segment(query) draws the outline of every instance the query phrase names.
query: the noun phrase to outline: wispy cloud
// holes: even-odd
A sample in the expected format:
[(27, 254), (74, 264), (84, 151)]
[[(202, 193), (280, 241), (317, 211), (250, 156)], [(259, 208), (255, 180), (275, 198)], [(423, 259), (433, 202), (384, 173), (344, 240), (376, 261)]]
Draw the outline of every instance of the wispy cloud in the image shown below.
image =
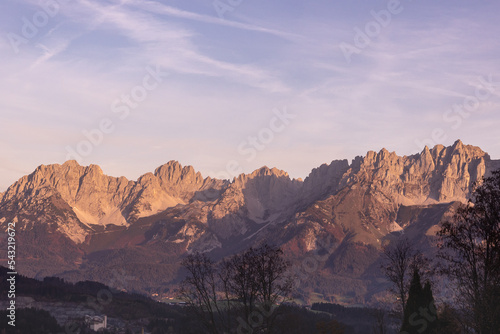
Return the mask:
[(59, 44), (55, 46), (50, 48), (45, 45), (40, 43), (35, 46), (37, 47), (43, 51), (43, 54), (38, 58), (35, 61), (30, 67), (30, 71), (31, 70), (43, 63), (58, 55), (59, 53), (63, 52), (67, 48), (70, 43), (70, 40), (67, 40), (63, 41)]
[(294, 39), (300, 36), (290, 33), (254, 25), (233, 21), (211, 16), (204, 15), (182, 10), (153, 1), (126, 0), (124, 3), (136, 6), (137, 8), (159, 14), (201, 22), (211, 24), (258, 32), (269, 34), (285, 38)]
[[(205, 171), (223, 170), (230, 159), (238, 159), (237, 144), (268, 126), (272, 111), (285, 105), (297, 115), (297, 121), (280, 134), (252, 163), (243, 164), (245, 171), (263, 164), (273, 164), (297, 176), (305, 177), (309, 169), (337, 158), (350, 158), (372, 149), (388, 148), (404, 155), (416, 152), (415, 139), (427, 137), (435, 127), (447, 127), (448, 141), (460, 137), (468, 143), (481, 146), (495, 158), (500, 158), (498, 131), (493, 131), (500, 121), (498, 111), (500, 87), (455, 131), (443, 124), (443, 112), (473, 94), (480, 76), (493, 74), (495, 83), (500, 81), (498, 58), (500, 49), (495, 16), (500, 6), (496, 3), (407, 2), (405, 9), (348, 64), (339, 48), (339, 43), (353, 41), (355, 27), (363, 29), (367, 21), (373, 19), (369, 10), (382, 10), (374, 3), (336, 2), (321, 0), (312, 4), (297, 0), (282, 2), (245, 1), (224, 20), (217, 17), (210, 1), (178, 2), (127, 0), (58, 0), (60, 11), (15, 55), (5, 37), (8, 32), (21, 33), (24, 16), (29, 19), (42, 8), (38, 0), (11, 0), (0, 6), (0, 51), (2, 59), (0, 89), (5, 94), (0, 101), (1, 127), (10, 140), (0, 143), (4, 158), (0, 165), (10, 170), (0, 174), (0, 191), (14, 180), (16, 166), (35, 166), (40, 163), (62, 162), (66, 155), (65, 147), (85, 139), (83, 132), (96, 128), (104, 117), (114, 120), (116, 128), (86, 160), (113, 167), (107, 172), (111, 174), (133, 171), (134, 175), (147, 171), (168, 160), (175, 159)], [(171, 74), (125, 121), (119, 122), (111, 109), (112, 103), (142, 82), (146, 66), (157, 65)]]
[(80, 0), (81, 4), (94, 11), (99, 19), (99, 26), (104, 30), (110, 25), (119, 30), (117, 32), (140, 44), (142, 48), (147, 50), (145, 56), (148, 62), (159, 64), (172, 71), (222, 77), (239, 83), (272, 91), (287, 91), (286, 86), (269, 71), (253, 65), (232, 63), (215, 59), (200, 52), (191, 39), (198, 35), (192, 31), (167, 21), (163, 21), (150, 13), (169, 15), (215, 24), (219, 24), (235, 28), (257, 31), (265, 33), (280, 34), (272, 30), (236, 23), (232, 24), (219, 19), (180, 10), (152, 2), (127, 1), (122, 4), (110, 5), (106, 6), (94, 1)]

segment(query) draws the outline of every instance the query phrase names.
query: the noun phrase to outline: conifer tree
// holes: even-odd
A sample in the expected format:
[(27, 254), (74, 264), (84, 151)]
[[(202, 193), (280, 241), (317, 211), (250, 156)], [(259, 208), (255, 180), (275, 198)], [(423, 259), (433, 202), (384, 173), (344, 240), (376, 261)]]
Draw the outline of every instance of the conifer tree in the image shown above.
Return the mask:
[(420, 276), (417, 268), (414, 271), (412, 280), (410, 285), (408, 298), (404, 312), (404, 319), (400, 334), (431, 334), (436, 333), (437, 324), (438, 324), (434, 300), (430, 283), (426, 282), (424, 287), (422, 287)]
[(424, 286), (423, 290), (423, 294), (422, 309), (418, 311), (424, 315), (422, 316), (428, 320), (427, 328), (425, 333), (437, 333), (438, 323), (437, 315), (437, 311), (435, 306), (434, 299), (432, 291), (430, 282), (427, 281)]

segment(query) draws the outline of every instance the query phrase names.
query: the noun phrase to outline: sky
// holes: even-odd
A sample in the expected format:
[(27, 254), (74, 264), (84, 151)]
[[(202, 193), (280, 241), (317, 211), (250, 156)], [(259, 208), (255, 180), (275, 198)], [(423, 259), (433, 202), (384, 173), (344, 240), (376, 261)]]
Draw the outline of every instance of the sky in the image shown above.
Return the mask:
[(0, 4), (0, 192), (41, 164), (61, 163), (73, 158), (83, 165), (98, 164), (106, 174), (134, 179), (171, 160), (192, 166), (204, 176), (231, 178), (242, 172), (248, 173), (265, 165), (285, 170), (294, 178), (305, 178), (313, 168), (337, 159), (349, 159), (385, 148), (400, 155), (411, 155), (438, 144), (450, 145), (457, 140), (480, 147), (494, 159), (500, 159), (500, 46), (498, 16), (500, 5), (499, 1), (423, 0), (353, 1), (175, 0), (169, 1), (147, 0), (4, 0)]

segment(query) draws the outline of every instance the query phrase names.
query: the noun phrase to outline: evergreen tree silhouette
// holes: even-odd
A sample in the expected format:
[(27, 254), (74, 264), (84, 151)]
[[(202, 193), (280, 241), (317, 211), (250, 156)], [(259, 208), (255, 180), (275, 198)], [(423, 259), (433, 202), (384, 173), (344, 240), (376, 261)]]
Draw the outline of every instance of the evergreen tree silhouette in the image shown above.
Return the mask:
[(428, 280), (424, 286), (423, 291), (423, 295), (422, 306), (423, 310), (419, 310), (420, 313), (423, 313), (423, 317), (428, 320), (426, 332), (425, 330), (424, 333), (437, 333), (438, 323), (437, 315), (437, 311), (435, 307), (434, 299), (432, 291), (430, 282)]
[(437, 324), (438, 324), (434, 300), (430, 283), (426, 282), (423, 288), (418, 270), (414, 270), (414, 271), (412, 280), (410, 286), (408, 298), (404, 313), (404, 319), (400, 334), (427, 334), (436, 333)]

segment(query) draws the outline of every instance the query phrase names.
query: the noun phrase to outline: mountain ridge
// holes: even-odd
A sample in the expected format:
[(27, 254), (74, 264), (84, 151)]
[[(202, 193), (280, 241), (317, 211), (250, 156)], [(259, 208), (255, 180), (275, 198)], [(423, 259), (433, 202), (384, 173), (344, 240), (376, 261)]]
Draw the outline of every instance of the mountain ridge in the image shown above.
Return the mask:
[[(18, 200), (23, 196), (37, 195), (41, 190), (57, 192), (72, 208), (79, 220), (86, 225), (129, 225), (138, 219), (155, 214), (180, 204), (184, 205), (192, 201), (218, 201), (218, 207), (224, 206), (224, 192), (232, 193), (233, 197), (240, 196), (240, 204), (247, 202), (251, 219), (262, 217), (270, 207), (280, 210), (285, 206), (299, 203), (303, 205), (357, 183), (369, 183), (375, 188), (381, 189), (397, 203), (405, 205), (465, 201), (473, 183), (500, 162), (491, 160), (488, 154), (477, 147), (464, 144), (458, 139), (451, 147), (437, 145), (430, 150), (426, 145), (421, 153), (402, 157), (383, 148), (378, 152), (370, 151), (364, 156), (356, 156), (349, 165), (348, 160), (336, 160), (313, 169), (304, 180), (290, 178), (287, 172), (274, 168), (262, 167), (248, 174), (240, 174), (231, 181), (204, 177), (191, 166), (184, 166), (173, 160), (156, 168), (154, 173), (149, 172), (142, 175), (135, 181), (122, 177), (106, 176), (98, 165), (80, 166), (74, 159), (63, 164), (40, 165), (34, 172), (21, 178), (0, 195), (0, 205), (10, 200)], [(389, 185), (394, 185), (395, 189), (389, 190)]]
[(353, 295), (360, 300), (373, 300), (380, 288), (376, 266), (382, 247), (405, 233), (429, 251), (435, 243), (435, 232), (440, 221), (450, 215), (457, 202), (466, 202), (476, 181), (500, 167), (500, 160), (493, 160), (480, 148), (457, 141), (451, 146), (437, 145), (410, 156), (400, 156), (385, 149), (354, 158), (350, 163), (346, 160), (336, 160), (313, 169), (304, 180), (290, 178), (286, 171), (264, 166), (248, 174), (241, 174), (230, 181), (204, 177), (191, 166), (182, 166), (178, 161), (170, 161), (133, 181), (123, 177), (106, 176), (98, 165), (81, 166), (75, 161), (51, 165), (41, 165), (32, 173), (21, 178), (0, 195), (0, 226), (5, 227), (9, 221), (16, 222), (20, 247), (20, 269), (33, 276), (54, 275), (78, 279), (100, 279), (106, 268), (124, 267), (131, 271), (140, 269), (151, 274), (150, 278), (136, 285), (145, 289), (158, 288), (158, 284), (176, 284), (180, 259), (186, 254), (200, 250), (221, 258), (262, 242), (271, 242), (282, 247), (291, 261), (299, 261), (329, 244), (329, 257), (315, 277), (335, 285), (348, 284), (353, 290), (334, 290), (315, 279), (303, 283), (303, 289), (332, 296)]

